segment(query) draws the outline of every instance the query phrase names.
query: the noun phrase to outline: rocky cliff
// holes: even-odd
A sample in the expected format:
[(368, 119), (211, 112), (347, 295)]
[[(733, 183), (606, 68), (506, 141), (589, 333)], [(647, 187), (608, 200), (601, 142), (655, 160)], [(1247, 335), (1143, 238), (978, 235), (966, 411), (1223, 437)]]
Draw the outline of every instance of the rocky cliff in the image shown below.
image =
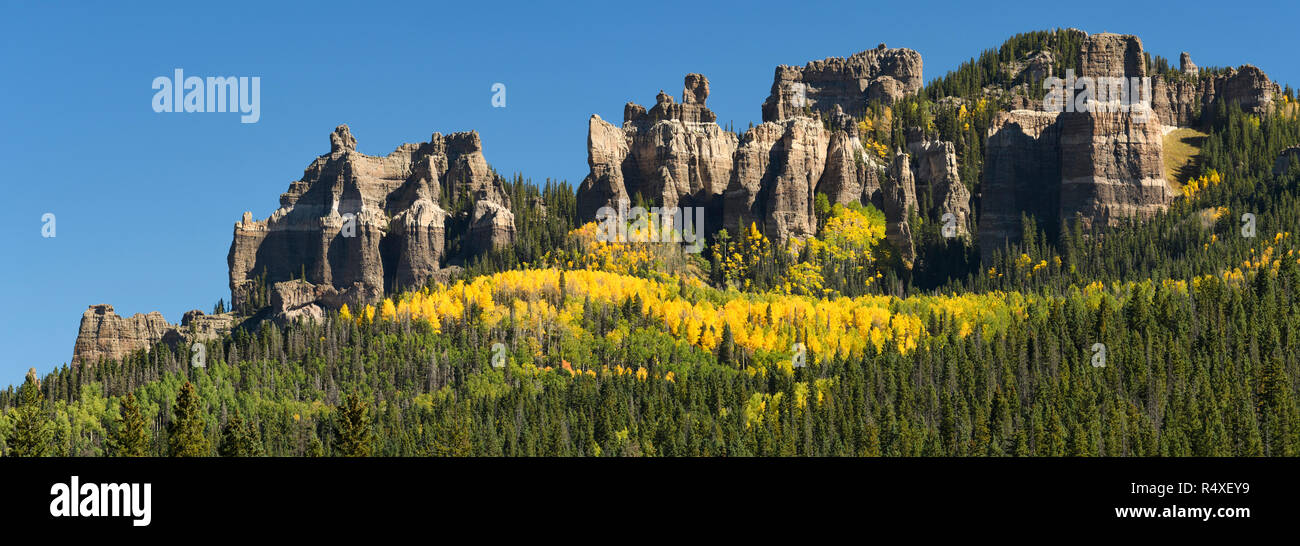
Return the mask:
[(1038, 218), (1041, 224), (1050, 226), (1056, 223), (1059, 212), (1059, 192), (1061, 169), (1060, 127), (1057, 123), (1058, 113), (1023, 110), (997, 113), (990, 126), (986, 145), (978, 229), (981, 252), (987, 256), (1004, 245), (1005, 241), (1019, 239), (1021, 214)]
[(1277, 83), (1271, 81), (1261, 69), (1249, 64), (1234, 69), (1230, 68), (1220, 73), (1203, 75), (1187, 53), (1182, 53), (1180, 73), (1173, 77), (1158, 75), (1152, 77), (1153, 96), (1152, 101), (1153, 108), (1163, 124), (1170, 126), (1186, 127), (1199, 125), (1204, 121), (1204, 117), (1219, 102), (1226, 104), (1237, 103), (1246, 113), (1265, 114), (1274, 109), (1274, 99), (1281, 91)]
[(589, 120), (588, 147), (589, 174), (578, 189), (578, 217), (590, 220), (601, 206), (616, 207), (619, 200), (632, 200), (638, 194), (654, 206), (704, 207), (707, 230), (746, 228), (753, 223), (777, 244), (814, 235), (817, 229), (813, 208), (816, 193), (825, 193), (834, 203), (879, 200), (883, 165), (865, 153), (853, 119), (840, 105), (827, 101), (828, 117), (797, 115), (761, 123), (739, 136), (718, 127), (715, 116), (706, 106), (710, 83), (703, 75), (686, 75), (680, 104), (661, 91), (654, 107), (648, 110), (634, 103), (627, 103), (621, 129), (593, 115)]
[(159, 312), (121, 317), (115, 313), (112, 304), (91, 305), (82, 316), (78, 335), (74, 344), (72, 363), (95, 363), (103, 359), (118, 360), (138, 350), (148, 350), (160, 342), (177, 343), (183, 342), (210, 341), (230, 331), (236, 319), (230, 314), (206, 315), (197, 310), (186, 312), (180, 325), (169, 324)]
[(882, 190), (884, 212), (886, 219), (886, 238), (899, 252), (899, 257), (907, 264), (914, 262), (915, 256), (909, 216), (917, 210), (915, 179), (908, 154), (897, 151), (889, 170), (889, 176), (883, 179)]
[(669, 95), (660, 91), (650, 111), (635, 103), (625, 105), (623, 127), (617, 127), (594, 115), (589, 119), (588, 158), (590, 172), (578, 189), (578, 213), (581, 218), (593, 218), (599, 208), (607, 206), (617, 208), (619, 200), (629, 200), (639, 195), (655, 205), (667, 207), (711, 206), (728, 187), (733, 166), (733, 157), (738, 141), (736, 135), (719, 127), (714, 113), (705, 106), (710, 91), (708, 79), (698, 74), (687, 74), (680, 104)]
[(919, 53), (911, 49), (887, 48), (881, 43), (877, 48), (857, 53), (847, 58), (834, 57), (808, 63), (802, 67), (781, 65), (776, 68), (770, 95), (763, 104), (762, 121), (777, 121), (818, 112), (828, 115), (837, 105), (850, 115), (859, 117), (864, 114), (871, 100), (890, 105), (905, 95), (917, 92), (922, 86), (922, 61)]
[(1097, 113), (1062, 113), (1059, 119), (1061, 126), (1060, 218), (1070, 221), (1079, 221), (1085, 231), (1095, 226), (1112, 226), (1127, 218), (1145, 219), (1168, 207), (1174, 196), (1164, 175), (1161, 125), (1155, 116), (1143, 116), (1117, 112)]
[[(338, 302), (374, 303), (387, 291), (421, 284), (443, 268), (447, 238), (454, 235), (463, 235), (467, 254), (475, 254), (513, 241), (514, 221), (502, 180), (488, 167), (477, 132), (433, 134), (429, 142), (402, 145), (384, 158), (358, 153), (355, 140), (346, 124), (330, 134), (330, 152), (317, 158), (280, 198), (280, 207), (266, 220), (254, 220), (248, 212), (236, 226), (228, 258), (233, 307), (241, 310), (258, 291), (284, 281), (299, 279), (336, 290)], [(447, 234), (448, 212), (442, 204), (457, 201), (473, 203), (472, 209), (460, 213), (468, 216), (466, 234)]]
[(954, 237), (968, 237), (971, 231), (971, 194), (960, 178), (956, 148), (953, 142), (933, 140), (922, 140), (909, 144), (908, 151), (915, 159), (912, 164), (917, 191), (925, 194), (935, 210), (935, 216), (941, 220), (944, 215), (953, 214)]
[[(1054, 230), (1061, 220), (1080, 222), (1085, 228), (1111, 226), (1126, 218), (1146, 218), (1167, 207), (1174, 196), (1165, 179), (1163, 164), (1162, 126), (1159, 115), (1146, 106), (1136, 105), (1132, 111), (1038, 112), (1020, 110), (998, 114), (988, 131), (979, 226), (981, 250), (986, 259), (1007, 241), (1019, 239), (1021, 214), (1035, 218), (1042, 229)], [(1080, 53), (1081, 76), (1123, 78), (1142, 77), (1147, 73), (1141, 40), (1128, 35), (1098, 34), (1084, 37)]]

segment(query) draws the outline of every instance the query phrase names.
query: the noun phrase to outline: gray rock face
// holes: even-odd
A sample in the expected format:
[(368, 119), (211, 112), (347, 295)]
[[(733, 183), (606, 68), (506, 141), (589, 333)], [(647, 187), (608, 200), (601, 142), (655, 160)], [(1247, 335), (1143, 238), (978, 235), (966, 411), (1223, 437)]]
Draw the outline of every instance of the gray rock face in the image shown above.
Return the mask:
[(192, 310), (184, 313), (180, 326), (179, 332), (185, 339), (205, 342), (215, 340), (231, 330), (235, 324), (235, 318), (233, 314), (227, 313), (208, 315), (198, 310)]
[[(1125, 218), (1147, 218), (1168, 207), (1174, 196), (1166, 181), (1163, 167), (1162, 120), (1176, 117), (1175, 110), (1157, 97), (1186, 92), (1185, 88), (1154, 82), (1152, 112), (1143, 107), (1131, 112), (1085, 112), (1049, 113), (1018, 110), (999, 114), (991, 125), (987, 142), (979, 228), (981, 251), (986, 259), (1008, 241), (1019, 240), (1021, 214), (1035, 218), (1041, 229), (1051, 230), (1062, 220), (1079, 223), (1086, 228), (1113, 226)], [(1141, 77), (1147, 73), (1141, 41), (1132, 35), (1098, 34), (1085, 37), (1080, 54), (1081, 76), (1123, 78)]]
[(206, 315), (197, 310), (186, 312), (180, 326), (168, 323), (161, 313), (136, 314), (129, 317), (121, 317), (115, 313), (112, 304), (91, 305), (82, 317), (72, 359), (74, 365), (98, 362), (103, 359), (119, 360), (138, 350), (149, 350), (159, 343), (164, 342), (171, 344), (213, 340), (230, 331), (234, 324), (234, 317), (230, 314)]
[(150, 348), (161, 341), (172, 328), (160, 313), (136, 314), (129, 317), (116, 316), (112, 304), (91, 305), (82, 317), (72, 359), (74, 363), (86, 362), (94, 363), (102, 359), (117, 360), (137, 350)]
[[(767, 237), (780, 245), (791, 239), (802, 239), (815, 234), (817, 228), (813, 209), (815, 197), (828, 163), (828, 152), (831, 136), (818, 119), (797, 117), (779, 122), (766, 122), (755, 127), (745, 134), (736, 153), (734, 174), (724, 198), (724, 225), (729, 229), (745, 228), (754, 223)], [(835, 187), (841, 198), (849, 197), (844, 191), (845, 186), (853, 186), (856, 182), (844, 180), (847, 171), (837, 170), (834, 182), (827, 181), (827, 187)], [(855, 179), (857, 168), (855, 164), (852, 169)]]
[(627, 164), (629, 152), (628, 138), (622, 129), (602, 120), (599, 116), (593, 114), (589, 120), (589, 130), (587, 144), (590, 173), (579, 186), (577, 193), (577, 210), (580, 218), (594, 218), (601, 207), (616, 207), (620, 201), (630, 200), (623, 176), (624, 169), (634, 168), (632, 164)]
[(1245, 65), (1211, 77), (1198, 77), (1199, 71), (1193, 64), (1191, 70), (1183, 70), (1186, 78), (1169, 81), (1161, 77), (1153, 77), (1153, 107), (1157, 115), (1165, 125), (1185, 127), (1197, 125), (1218, 101), (1239, 104), (1244, 112), (1261, 115), (1271, 112), (1274, 106), (1274, 97), (1281, 92), (1280, 87), (1269, 79), (1263, 71), (1251, 65)]
[(1197, 78), (1199, 75), (1199, 70), (1196, 64), (1193, 63), (1190, 55), (1187, 51), (1180, 54), (1180, 72), (1184, 75), (1193, 78)]
[(1056, 63), (1055, 55), (1050, 51), (1039, 51), (1028, 58), (1020, 71), (1017, 75), (1019, 81), (1031, 83), (1036, 82), (1041, 82), (1050, 75), (1053, 67)]
[(507, 207), (492, 201), (484, 199), (475, 202), (472, 218), (469, 229), (469, 244), (479, 252), (484, 252), (491, 249), (498, 249), (513, 242), (515, 235), (514, 215)]
[[(861, 200), (864, 193), (863, 184), (866, 180), (866, 166), (862, 158), (861, 145), (846, 131), (836, 131), (831, 135), (827, 151), (827, 163), (821, 179), (816, 189), (817, 193), (824, 193), (832, 203), (843, 204)], [(876, 183), (878, 190), (878, 179)]]
[(359, 301), (370, 303), (397, 287), (419, 285), (437, 271), (444, 258), (446, 213), (438, 204), (444, 193), (472, 198), (477, 210), (504, 208), (506, 214), (476, 215), (472, 224), (477, 230), (467, 250), (475, 254), (511, 241), (514, 229), (505, 187), (484, 160), (478, 133), (433, 134), (428, 143), (404, 144), (383, 158), (356, 152), (356, 140), (346, 125), (338, 127), (330, 136), (330, 153), (317, 158), (280, 198), (280, 207), (266, 220), (254, 220), (248, 212), (236, 226), (228, 259), (233, 304), (237, 308), (249, 301), (260, 277), (269, 285), (301, 277), (313, 284), (329, 285)]
[(782, 243), (792, 238), (803, 240), (816, 234), (817, 228), (814, 211), (814, 193), (827, 163), (829, 135), (819, 122), (805, 118), (797, 118), (786, 125), (780, 139), (769, 153), (774, 156), (775, 169), (773, 182), (764, 195), (764, 217), (763, 230), (769, 239)]
[(337, 297), (337, 292), (331, 286), (317, 286), (302, 280), (294, 280), (275, 283), (270, 292), (271, 308), (275, 319), (283, 323), (298, 321), (323, 321), (325, 310), (332, 303), (331, 299)]
[(922, 86), (922, 62), (920, 54), (911, 49), (888, 49), (882, 44), (878, 48), (858, 53), (846, 58), (835, 57), (809, 63), (803, 67), (781, 66), (776, 67), (771, 93), (763, 105), (763, 121), (778, 121), (802, 115), (808, 110), (829, 114), (837, 104), (849, 115), (860, 117), (866, 112), (869, 101), (878, 100), (885, 104), (891, 104), (906, 95), (917, 92)]
[(1198, 124), (1203, 113), (1205, 89), (1209, 88), (1208, 82), (1195, 80), (1181, 79), (1169, 80), (1163, 77), (1157, 76), (1152, 78), (1152, 107), (1162, 124), (1169, 126), (1186, 127)]
[(578, 189), (578, 211), (580, 217), (591, 219), (599, 208), (607, 206), (617, 208), (619, 200), (633, 200), (638, 194), (653, 204), (667, 207), (690, 206), (709, 206), (725, 191), (730, 180), (738, 137), (716, 125), (716, 115), (705, 106), (710, 87), (707, 78), (698, 74), (690, 74), (685, 77), (682, 104), (675, 103), (672, 97), (660, 91), (656, 105), (649, 110), (633, 103), (625, 105), (625, 119), (621, 129), (593, 115), (589, 121), (588, 162), (591, 170)]
[[(706, 208), (706, 229), (746, 229), (752, 224), (777, 244), (814, 235), (817, 229), (814, 211), (815, 193), (825, 193), (834, 203), (863, 202), (882, 207), (881, 182), (884, 166), (864, 151), (855, 120), (839, 103), (827, 102), (827, 122), (792, 111), (792, 116), (762, 123), (738, 137), (717, 127), (715, 115), (705, 107), (709, 89), (708, 79), (693, 73), (685, 78), (681, 105), (661, 91), (656, 105), (649, 110), (629, 102), (625, 107), (625, 121), (621, 129), (593, 115), (589, 120), (588, 161), (591, 170), (577, 191), (579, 218), (592, 219), (600, 207), (617, 207), (618, 201), (639, 195), (655, 206), (697, 206)], [(907, 50), (881, 50), (866, 53), (852, 62), (862, 71), (909, 65)], [(817, 62), (813, 74), (824, 74), (826, 62)], [(848, 60), (838, 59), (841, 73)], [(919, 84), (919, 59), (914, 83)]]
[(1265, 114), (1271, 112), (1274, 106), (1274, 96), (1281, 92), (1277, 84), (1270, 81), (1266, 74), (1258, 68), (1248, 64), (1236, 69), (1229, 70), (1227, 74), (1212, 80), (1213, 91), (1212, 96), (1203, 102), (1208, 105), (1216, 101), (1224, 101), (1229, 104), (1238, 103), (1246, 113)]
[(1125, 113), (1076, 113), (1061, 114), (1061, 162), (1060, 217), (1068, 221), (1079, 221), (1086, 230), (1095, 226), (1114, 226), (1123, 218), (1145, 219), (1168, 207), (1174, 196), (1165, 179), (1162, 155), (1162, 137), (1161, 124), (1155, 116), (1140, 117)]
[(918, 192), (925, 192), (935, 207), (940, 218), (947, 214), (953, 214), (955, 233), (957, 237), (968, 237), (970, 233), (971, 194), (961, 180), (955, 146), (951, 141), (921, 141), (909, 145), (909, 152), (915, 159), (912, 165)]
[(1125, 218), (1147, 218), (1168, 207), (1174, 196), (1165, 179), (1162, 157), (1162, 126), (1156, 116), (1139, 116), (1122, 112), (1056, 113), (1018, 111), (998, 114), (989, 131), (979, 225), (981, 250), (986, 258), (1008, 241), (1019, 240), (1021, 213), (1035, 218), (1040, 227), (1051, 229), (1062, 219), (1079, 222), (1086, 228), (1112, 226)]
[(917, 209), (915, 179), (908, 154), (899, 152), (895, 156), (889, 170), (889, 176), (882, 180), (882, 193), (886, 223), (886, 239), (898, 249), (900, 258), (908, 265), (915, 260), (915, 254), (910, 226), (909, 215)]
[(1141, 40), (1137, 36), (1106, 33), (1088, 35), (1081, 44), (1080, 61), (1080, 75), (1092, 77), (1111, 77), (1120, 78), (1132, 76), (1141, 77), (1146, 75), (1146, 64)]
[(1057, 221), (1061, 173), (1060, 127), (1057, 123), (1058, 113), (1023, 110), (996, 113), (988, 131), (978, 227), (981, 252), (986, 260), (1007, 241), (1018, 240), (1020, 235), (1020, 218), (1022, 213), (1039, 219), (1040, 223)]

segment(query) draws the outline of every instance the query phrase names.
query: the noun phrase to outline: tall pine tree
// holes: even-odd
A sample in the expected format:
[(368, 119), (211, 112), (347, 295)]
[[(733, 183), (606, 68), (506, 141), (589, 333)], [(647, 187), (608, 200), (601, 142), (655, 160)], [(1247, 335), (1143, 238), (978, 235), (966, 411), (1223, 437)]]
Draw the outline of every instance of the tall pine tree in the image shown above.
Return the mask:
[(209, 457), (211, 449), (209, 440), (206, 435), (206, 425), (201, 401), (192, 383), (186, 381), (178, 394), (174, 405), (172, 420), (169, 429), (168, 442), (170, 454), (175, 457)]
[(147, 457), (150, 444), (150, 436), (136, 399), (133, 393), (129, 393), (122, 400), (114, 431), (109, 436), (107, 440), (109, 451), (113, 456), (124, 457)]

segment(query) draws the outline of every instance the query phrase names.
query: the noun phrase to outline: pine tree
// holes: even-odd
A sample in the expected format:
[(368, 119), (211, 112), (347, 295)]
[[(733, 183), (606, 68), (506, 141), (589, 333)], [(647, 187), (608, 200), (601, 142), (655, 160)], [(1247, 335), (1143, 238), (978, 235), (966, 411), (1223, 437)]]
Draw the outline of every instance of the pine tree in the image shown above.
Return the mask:
[(147, 456), (150, 445), (149, 431), (143, 418), (137, 401), (133, 393), (129, 393), (123, 399), (120, 405), (119, 414), (116, 420), (116, 427), (108, 438), (109, 451), (112, 455), (120, 457), (142, 457)]
[(33, 368), (28, 374), (25, 382), (20, 389), (20, 405), (16, 412), (13, 434), (9, 441), (11, 455), (19, 457), (42, 457), (48, 455), (51, 448), (51, 439), (52, 433), (48, 416), (44, 407), (44, 398), (40, 390), (40, 382)]
[(718, 343), (717, 356), (719, 362), (728, 364), (732, 362), (734, 357), (734, 335), (730, 327), (729, 323), (724, 323), (720, 342)]
[(223, 429), (218, 451), (219, 455), (223, 457), (246, 457), (258, 455), (253, 440), (248, 434), (253, 431), (246, 425), (237, 409)]
[(168, 437), (169, 453), (175, 457), (205, 457), (210, 455), (210, 442), (206, 435), (206, 428), (201, 401), (192, 383), (186, 381), (178, 394), (173, 409), (172, 421), (169, 427)]
[(349, 394), (342, 405), (337, 407), (335, 449), (344, 456), (351, 457), (369, 457), (372, 452), (372, 434), (369, 410), (369, 404), (363, 401), (355, 394)]

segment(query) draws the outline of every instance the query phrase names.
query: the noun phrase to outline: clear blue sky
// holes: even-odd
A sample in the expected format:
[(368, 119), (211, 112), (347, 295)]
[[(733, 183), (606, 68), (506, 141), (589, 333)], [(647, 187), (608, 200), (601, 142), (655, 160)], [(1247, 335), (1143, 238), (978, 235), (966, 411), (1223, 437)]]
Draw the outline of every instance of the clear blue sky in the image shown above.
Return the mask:
[[(432, 132), (480, 131), (488, 161), (506, 175), (519, 172), (537, 181), (550, 177), (577, 183), (586, 175), (585, 128), (592, 112), (619, 123), (626, 100), (651, 105), (659, 88), (680, 96), (683, 74), (700, 71), (711, 79), (710, 108), (741, 128), (758, 119), (776, 65), (847, 55), (884, 43), (921, 52), (927, 82), (1017, 32), (1060, 27), (1138, 34), (1150, 52), (1174, 59), (1186, 49), (1200, 66), (1255, 64), (1281, 83), (1300, 84), (1295, 35), (1300, 10), (1293, 1), (1269, 4), (1188, 1), (1171, 8), (1155, 2), (896, 2), (562, 2), (549, 5), (497, 1), (385, 3), (164, 3), (118, 7), (97, 4), (53, 6), (5, 1), (0, 24), (0, 149), (4, 210), (0, 217), (0, 278), (4, 300), (0, 321), (0, 385), (19, 381), (30, 366), (44, 373), (69, 360), (81, 313), (91, 304), (110, 303), (122, 315), (158, 310), (175, 323), (188, 308), (209, 311), (218, 298), (228, 298), (226, 260), (233, 224), (246, 209), (261, 219), (273, 211), (280, 195), (316, 156), (328, 151), (328, 134), (335, 125), (348, 122), (364, 153), (384, 155), (401, 143), (426, 141)], [(261, 120), (242, 125), (235, 114), (158, 114), (151, 109), (153, 77), (170, 75), (175, 67), (193, 76), (261, 76)], [(491, 108), (491, 85), (507, 84), (507, 108)], [(56, 213), (57, 238), (41, 238), (41, 216)]]

